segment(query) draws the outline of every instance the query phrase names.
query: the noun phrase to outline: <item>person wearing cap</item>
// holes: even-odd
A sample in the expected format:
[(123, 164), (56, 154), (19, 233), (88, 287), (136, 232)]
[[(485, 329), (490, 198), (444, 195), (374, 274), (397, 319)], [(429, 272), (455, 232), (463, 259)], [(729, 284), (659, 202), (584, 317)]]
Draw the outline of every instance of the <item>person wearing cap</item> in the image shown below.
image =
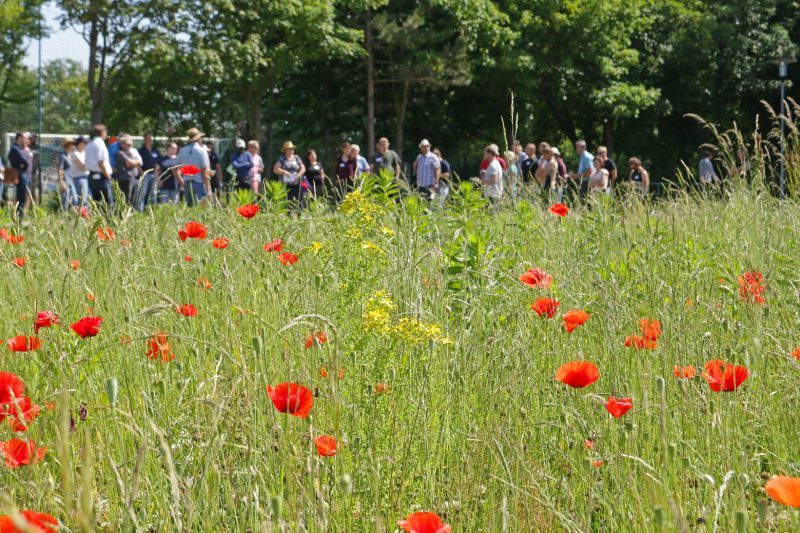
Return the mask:
[(113, 211), (115, 205), (111, 182), (112, 172), (108, 149), (105, 141), (107, 137), (107, 127), (101, 124), (97, 124), (92, 127), (92, 138), (86, 148), (86, 164), (89, 175), (89, 187), (93, 201), (104, 204), (108, 210)]
[(260, 146), (257, 140), (250, 140), (247, 145), (247, 150), (251, 156), (252, 161), (252, 165), (249, 176), (251, 188), (254, 194), (258, 196), (260, 192), (260, 186), (263, 174), (265, 168), (263, 159), (260, 155)]
[(33, 156), (29, 147), (30, 137), (26, 132), (16, 133), (14, 143), (9, 151), (7, 159), (9, 167), (15, 171), (18, 177), (18, 181), (16, 185), (17, 195), (17, 215), (21, 218), (24, 214), (24, 210), (28, 199), (32, 170), (32, 162)]
[(246, 142), (242, 139), (237, 139), (235, 143), (236, 152), (231, 155), (230, 167), (231, 167), (236, 179), (235, 186), (236, 190), (246, 190), (251, 189), (250, 178), (251, 169), (253, 168), (253, 161), (252, 154), (246, 150), (247, 146)]
[(72, 178), (76, 193), (79, 205), (84, 206), (88, 205), (89, 189), (89, 173), (86, 164), (86, 155), (85, 151), (87, 143), (87, 138), (81, 135), (75, 141), (75, 148), (71, 152), (69, 157)]
[[(210, 163), (207, 150), (198, 142), (206, 135), (195, 128), (190, 128), (187, 132), (188, 143), (178, 152), (178, 164), (182, 166), (178, 170), (179, 182), (182, 181), (184, 185), (184, 196), (188, 207), (192, 207), (210, 194)], [(186, 167), (196, 167), (200, 172), (189, 174), (181, 170)]]
[(398, 154), (394, 151), (389, 149), (390, 144), (386, 136), (378, 140), (376, 153), (372, 157), (372, 172), (378, 174), (382, 169), (387, 169), (393, 174), (396, 179), (400, 179), (401, 169), (401, 162)]
[(499, 155), (497, 146), (493, 144), (486, 147), (485, 152), (485, 159), (488, 163), (486, 169), (481, 178), (481, 183), (483, 190), (484, 196), (490, 200), (494, 205), (502, 198), (503, 192), (503, 170), (498, 160)]
[(303, 199), (303, 190), (301, 178), (304, 176), (306, 170), (305, 166), (301, 158), (295, 154), (295, 147), (291, 141), (286, 141), (282, 147), (282, 153), (276, 161), (273, 167), (273, 172), (278, 175), (287, 188), (288, 195), (287, 197), (290, 202), (294, 202), (302, 207)]
[(71, 207), (77, 205), (78, 197), (72, 175), (71, 154), (75, 148), (75, 140), (70, 137), (65, 137), (62, 142), (62, 151), (59, 155), (58, 159), (57, 168), (58, 188), (61, 194), (62, 204), (62, 208), (65, 212)]
[(130, 206), (138, 191), (138, 183), (141, 172), (142, 163), (137, 153), (133, 148), (133, 141), (130, 135), (122, 135), (118, 141), (119, 148), (116, 153), (115, 158), (115, 171), (113, 176), (118, 185), (125, 196), (126, 201)]
[(413, 169), (416, 176), (416, 183), (418, 191), (425, 197), (430, 198), (432, 194), (438, 187), (441, 170), (441, 165), (439, 159), (431, 150), (431, 144), (427, 139), (423, 139), (419, 145), (420, 153), (413, 164)]
[[(480, 175), (482, 176), (488, 167), (489, 161), (485, 156), (481, 161), (480, 168)], [(508, 170), (508, 165), (504, 158), (499, 155), (496, 158), (501, 167), (504, 172)], [(497, 144), (493, 143), (489, 146), (491, 146), (497, 154), (500, 154), (500, 150)]]

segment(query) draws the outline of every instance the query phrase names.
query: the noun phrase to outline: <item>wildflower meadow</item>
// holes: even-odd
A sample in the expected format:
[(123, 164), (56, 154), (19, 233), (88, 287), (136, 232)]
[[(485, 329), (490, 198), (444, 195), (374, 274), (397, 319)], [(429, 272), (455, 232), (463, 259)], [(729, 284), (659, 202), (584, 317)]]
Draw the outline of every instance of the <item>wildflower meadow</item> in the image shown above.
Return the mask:
[(800, 359), (800, 206), (792, 199), (782, 203), (755, 188), (737, 187), (723, 197), (676, 194), (655, 204), (608, 197), (579, 209), (554, 208), (529, 198), (493, 210), (467, 182), (455, 190), (444, 207), (374, 184), (351, 193), (335, 211), (322, 203), (289, 217), (283, 204), (247, 203), (238, 208), (158, 208), (147, 213), (108, 217), (96, 210), (66, 217), (34, 212), (31, 223), (21, 227), (6, 219), (0, 250), (3, 346), (0, 373), (0, 532), (31, 525), (42, 531), (239, 531), (435, 532), (632, 531), (800, 531), (800, 465), (798, 461)]

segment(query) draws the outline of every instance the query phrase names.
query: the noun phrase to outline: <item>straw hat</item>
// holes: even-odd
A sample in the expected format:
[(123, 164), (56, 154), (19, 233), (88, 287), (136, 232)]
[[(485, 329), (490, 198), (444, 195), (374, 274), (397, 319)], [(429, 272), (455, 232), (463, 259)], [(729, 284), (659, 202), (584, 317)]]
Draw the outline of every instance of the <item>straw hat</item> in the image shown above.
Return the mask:
[(295, 149), (295, 145), (291, 142), (293, 141), (287, 141), (283, 144), (282, 151), (293, 150)]
[(65, 137), (62, 142), (62, 148), (66, 149), (68, 146), (77, 144), (76, 143), (76, 141), (71, 137)]
[(185, 133), (191, 143), (192, 142), (197, 141), (205, 137), (205, 133), (201, 132), (196, 128), (191, 128)]

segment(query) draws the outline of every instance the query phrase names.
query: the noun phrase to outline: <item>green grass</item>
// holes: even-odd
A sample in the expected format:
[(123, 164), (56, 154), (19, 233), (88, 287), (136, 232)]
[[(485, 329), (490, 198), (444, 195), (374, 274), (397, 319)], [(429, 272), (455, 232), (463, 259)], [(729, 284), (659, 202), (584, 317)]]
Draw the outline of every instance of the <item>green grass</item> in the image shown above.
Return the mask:
[[(17, 469), (0, 468), (0, 512), (16, 507), (51, 513), (73, 530), (132, 531), (395, 531), (396, 522), (417, 509), (437, 512), (458, 532), (499, 531), (786, 531), (800, 531), (799, 513), (769, 500), (761, 487), (771, 474), (798, 475), (800, 365), (787, 354), (799, 344), (800, 205), (737, 191), (727, 201), (682, 197), (652, 206), (605, 203), (558, 218), (526, 200), (496, 213), (485, 208), (467, 186), (448, 209), (427, 212), (418, 200), (342, 215), (317, 207), (296, 217), (265, 211), (249, 222), (228, 209), (168, 209), (106, 221), (46, 215), (22, 229), (24, 244), (0, 247), (0, 290), (5, 303), (0, 321), (5, 337), (32, 335), (35, 312), (53, 309), (66, 326), (41, 331), (42, 349), (27, 354), (3, 353), (1, 370), (19, 374), (37, 404), (54, 403), (31, 425), (27, 435), (50, 449), (42, 462)], [(736, 393), (713, 393), (701, 377), (681, 382), (672, 376), (673, 364), (701, 366), (716, 357), (749, 367), (751, 375)], [(264, 388), (285, 381), (299, 382), (317, 393), (309, 419), (278, 414)], [(572, 390), (552, 379), (561, 363), (578, 359), (595, 361), (602, 377), (587, 389)], [(656, 350), (635, 351), (622, 345), (642, 318), (660, 319), (664, 330)], [(751, 269), (765, 273), (767, 306), (741, 302), (735, 277)], [(383, 290), (396, 305), (388, 327), (370, 329), (364, 319), (368, 299)], [(176, 360), (165, 363), (146, 359), (147, 339), (159, 331), (168, 332)], [(67, 326), (90, 312), (104, 318), (99, 336), (80, 340)], [(531, 289), (516, 278), (532, 265), (544, 268), (555, 280), (550, 290)], [(562, 301), (557, 319), (541, 319), (529, 309), (535, 298), (547, 294)], [(635, 408), (620, 419), (611, 418), (602, 405), (609, 394), (632, 396)], [(261, 246), (279, 236), (300, 261), (287, 268)], [(208, 240), (180, 242), (176, 233), (190, 219), (209, 225)], [(559, 317), (569, 309), (586, 309), (593, 316), (572, 334), (565, 333)], [(341, 446), (336, 458), (318, 457), (311, 436), (334, 434)], [(331, 342), (306, 351), (305, 338), (314, 331), (326, 331)], [(94, 230), (107, 224), (117, 232), (115, 241), (99, 243)], [(198, 317), (184, 318), (173, 307), (187, 302), (198, 306)], [(118, 379), (117, 404), (111, 407), (105, 382)], [(212, 248), (209, 239), (222, 235), (233, 241), (225, 251)], [(214, 288), (204, 291), (195, 280), (207, 276)], [(25, 269), (11, 265), (12, 257), (28, 257)], [(376, 383), (389, 383), (389, 393), (374, 394)], [(87, 405), (88, 419), (77, 417), (81, 401)], [(75, 432), (69, 432), (69, 413), (77, 420)], [(14, 435), (0, 425), (0, 440)]]

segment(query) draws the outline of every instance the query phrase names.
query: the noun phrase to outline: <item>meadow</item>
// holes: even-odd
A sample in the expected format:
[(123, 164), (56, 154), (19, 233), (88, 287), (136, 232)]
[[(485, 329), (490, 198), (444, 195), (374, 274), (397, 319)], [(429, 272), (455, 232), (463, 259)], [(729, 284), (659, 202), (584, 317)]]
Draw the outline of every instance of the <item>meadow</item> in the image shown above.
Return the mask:
[[(249, 219), (234, 209), (165, 208), (114, 217), (38, 214), (22, 228), (6, 219), (7, 240), (0, 248), (1, 333), (9, 343), (0, 370), (18, 375), (39, 416), (5, 416), (0, 440), (34, 440), (29, 464), (15, 464), (7, 443), (0, 469), (0, 515), (28, 509), (52, 515), (69, 531), (399, 531), (398, 522), (418, 511), (434, 512), (456, 532), (601, 531), (799, 531), (800, 511), (773, 500), (763, 487), (773, 475), (799, 476), (800, 362), (791, 354), (800, 344), (800, 205), (739, 186), (723, 198), (678, 194), (652, 205), (633, 200), (600, 202), (559, 216), (531, 199), (493, 211), (468, 184), (453, 193), (445, 210), (412, 197), (399, 202), (390, 189), (372, 183), (333, 212), (320, 204), (290, 218), (282, 205), (264, 205)], [(591, 361), (600, 376), (557, 373), (562, 364)], [(286, 382), (309, 389), (298, 396), (268, 396)], [(98, 328), (74, 325), (83, 317), (103, 318)]]

